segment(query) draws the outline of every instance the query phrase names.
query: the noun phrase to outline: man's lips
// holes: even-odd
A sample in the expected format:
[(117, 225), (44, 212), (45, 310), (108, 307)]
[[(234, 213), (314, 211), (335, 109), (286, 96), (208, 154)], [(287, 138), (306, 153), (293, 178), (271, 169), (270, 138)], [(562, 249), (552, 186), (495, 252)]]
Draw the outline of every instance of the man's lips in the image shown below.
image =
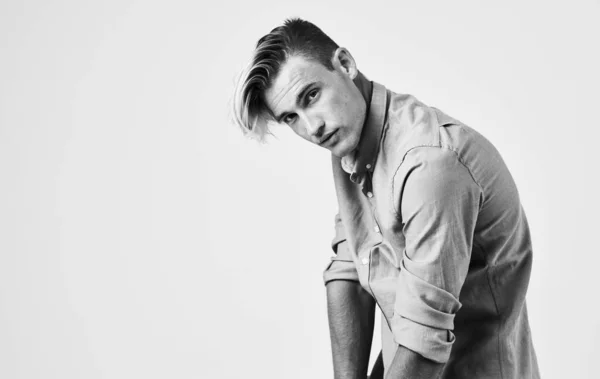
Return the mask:
[(323, 146), (330, 141), (331, 137), (336, 134), (338, 130), (337, 129), (332, 132), (324, 137), (319, 143), (320, 146)]

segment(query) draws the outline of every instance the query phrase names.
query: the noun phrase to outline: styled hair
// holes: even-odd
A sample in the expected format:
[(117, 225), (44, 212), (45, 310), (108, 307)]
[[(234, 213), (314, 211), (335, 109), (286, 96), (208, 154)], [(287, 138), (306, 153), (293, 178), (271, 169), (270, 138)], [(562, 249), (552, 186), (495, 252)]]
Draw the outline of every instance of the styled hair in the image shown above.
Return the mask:
[(268, 129), (268, 122), (273, 121), (273, 117), (264, 100), (264, 92), (268, 89), (279, 72), (281, 66), (290, 56), (299, 56), (319, 62), (329, 70), (333, 70), (332, 57), (338, 45), (320, 29), (315, 25), (307, 21), (297, 18), (284, 20), (283, 25), (276, 27), (269, 33), (258, 40), (253, 56), (246, 69), (242, 71), (238, 79), (233, 98), (232, 106), (233, 120), (242, 130), (246, 136), (263, 141), (267, 134), (271, 134)]

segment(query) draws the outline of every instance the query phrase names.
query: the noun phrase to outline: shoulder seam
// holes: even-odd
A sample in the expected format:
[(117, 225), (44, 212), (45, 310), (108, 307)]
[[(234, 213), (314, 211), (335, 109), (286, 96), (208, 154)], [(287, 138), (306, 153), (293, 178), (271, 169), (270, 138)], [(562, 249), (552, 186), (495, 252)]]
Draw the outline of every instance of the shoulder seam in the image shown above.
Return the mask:
[(394, 172), (391, 179), (391, 192), (393, 208), (394, 213), (396, 217), (400, 217), (399, 210), (399, 205), (400, 204), (396, 205), (395, 185), (395, 180), (396, 176), (402, 165), (405, 161), (406, 155), (411, 151), (417, 148), (427, 147), (431, 147), (438, 148), (453, 152), (458, 162), (466, 169), (470, 176), (473, 181), (481, 191), (482, 200), (478, 210), (482, 210), (481, 209), (485, 200), (483, 188), (474, 176), (471, 170), (462, 160), (459, 155), (457, 151), (447, 146), (441, 145), (416, 145), (407, 150), (404, 154), (400, 162)]

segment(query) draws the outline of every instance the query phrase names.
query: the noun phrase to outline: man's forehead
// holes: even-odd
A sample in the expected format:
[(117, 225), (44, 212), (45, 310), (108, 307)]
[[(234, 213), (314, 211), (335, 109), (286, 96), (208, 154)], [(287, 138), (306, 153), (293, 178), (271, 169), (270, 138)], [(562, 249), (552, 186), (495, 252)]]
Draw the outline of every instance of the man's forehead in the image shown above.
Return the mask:
[(316, 80), (320, 72), (319, 68), (320, 64), (304, 58), (296, 56), (292, 56), (282, 64), (280, 69), (270, 87), (265, 90), (265, 98), (266, 104), (274, 115), (277, 115), (278, 109), (292, 106), (295, 102), (297, 93), (302, 89), (305, 84)]

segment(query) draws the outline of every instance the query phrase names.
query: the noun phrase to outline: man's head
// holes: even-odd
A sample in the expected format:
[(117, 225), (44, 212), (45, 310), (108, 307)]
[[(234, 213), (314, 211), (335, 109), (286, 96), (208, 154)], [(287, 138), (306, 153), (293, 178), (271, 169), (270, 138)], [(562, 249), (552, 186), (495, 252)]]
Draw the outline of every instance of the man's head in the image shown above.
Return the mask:
[(240, 78), (234, 99), (234, 114), (235, 120), (245, 133), (262, 139), (268, 132), (267, 124), (274, 122), (289, 125), (296, 134), (309, 141), (324, 147), (339, 157), (345, 156), (354, 150), (358, 144), (366, 112), (366, 103), (359, 90), (352, 80), (359, 74), (355, 61), (346, 49), (341, 48), (317, 27), (309, 22), (298, 19), (291, 19), (273, 30), (258, 41), (252, 61)]

